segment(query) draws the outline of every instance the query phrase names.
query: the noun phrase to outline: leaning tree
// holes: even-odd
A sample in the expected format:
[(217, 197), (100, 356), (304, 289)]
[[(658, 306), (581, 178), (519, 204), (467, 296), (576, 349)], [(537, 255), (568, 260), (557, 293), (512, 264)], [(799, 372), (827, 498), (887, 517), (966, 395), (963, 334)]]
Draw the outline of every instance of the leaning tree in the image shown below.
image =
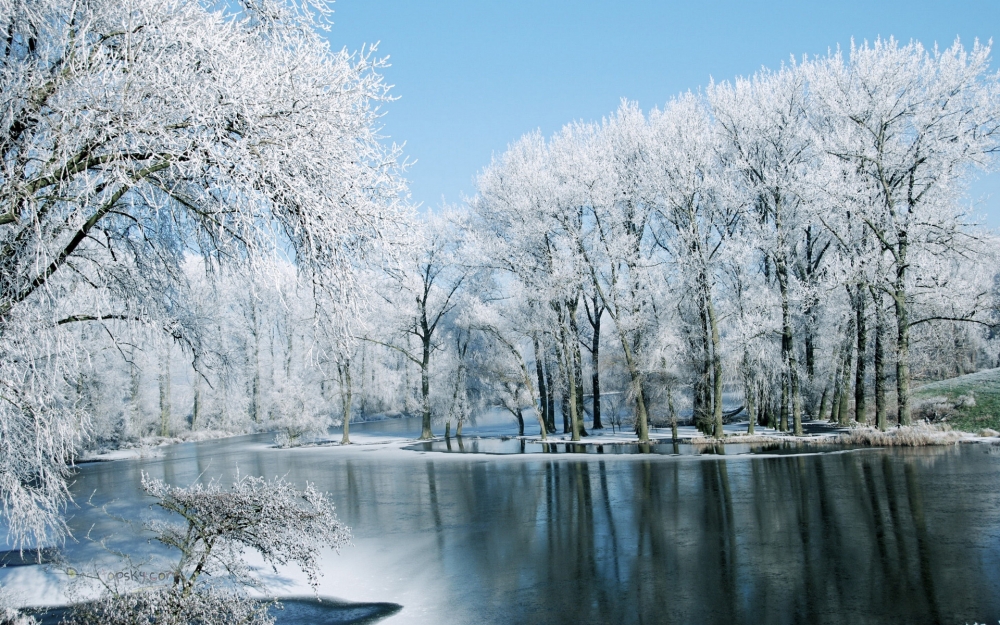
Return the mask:
[(171, 330), (170, 309), (187, 288), (180, 268), (184, 259), (199, 255), (209, 269), (227, 264), (251, 273), (264, 270), (267, 256), (293, 257), (299, 271), (336, 300), (350, 292), (348, 265), (378, 244), (402, 214), (396, 150), (382, 147), (375, 122), (388, 93), (371, 50), (356, 54), (332, 50), (319, 31), (327, 27), (330, 11), (326, 0), (250, 0), (218, 4), (193, 0), (0, 0), (0, 437), (0, 500), (14, 538), (40, 538), (55, 525), (66, 494), (64, 471), (86, 415), (76, 414), (59, 381), (72, 376), (73, 351), (83, 348), (66, 329), (74, 323), (99, 323), (113, 335), (138, 322)]

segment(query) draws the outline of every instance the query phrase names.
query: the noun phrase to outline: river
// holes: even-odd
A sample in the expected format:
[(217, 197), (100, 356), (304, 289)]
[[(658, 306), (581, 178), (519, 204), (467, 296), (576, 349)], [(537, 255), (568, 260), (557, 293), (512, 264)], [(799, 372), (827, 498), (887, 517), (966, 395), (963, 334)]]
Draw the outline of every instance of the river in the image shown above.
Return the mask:
[[(161, 457), (81, 465), (72, 488), (77, 504), (69, 520), (77, 540), (67, 543), (64, 554), (72, 566), (110, 566), (107, 554), (90, 538), (111, 537), (109, 544), (141, 556), (159, 557), (138, 531), (121, 521), (153, 515), (139, 485), (141, 471), (181, 486), (209, 478), (231, 479), (235, 471), (270, 477), (280, 475), (301, 486), (307, 480), (330, 493), (341, 519), (353, 528), (353, 544), (338, 554), (326, 553), (320, 594), (349, 601), (398, 603), (404, 607), (384, 623), (717, 623), (721, 624), (842, 623), (996, 623), (1000, 615), (1000, 447), (986, 444), (772, 456), (492, 455), (421, 452), (376, 445), (278, 450), (269, 445), (270, 437), (256, 436), (170, 446)], [(66, 575), (34, 566), (0, 570), (0, 582), (35, 598), (58, 597)], [(269, 578), (276, 594), (300, 595), (309, 590), (298, 575), (283, 569)], [(400, 434), (409, 425), (375, 424), (351, 428), (359, 434)]]

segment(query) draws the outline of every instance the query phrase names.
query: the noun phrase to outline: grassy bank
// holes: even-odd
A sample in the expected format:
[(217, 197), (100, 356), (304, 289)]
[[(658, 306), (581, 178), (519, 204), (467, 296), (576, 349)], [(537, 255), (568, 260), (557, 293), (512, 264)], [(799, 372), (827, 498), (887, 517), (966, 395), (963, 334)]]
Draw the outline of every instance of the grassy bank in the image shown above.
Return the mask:
[(990, 369), (954, 378), (925, 384), (916, 388), (913, 393), (914, 417), (936, 421), (943, 421), (955, 429), (975, 433), (988, 429), (1000, 431), (1000, 369)]

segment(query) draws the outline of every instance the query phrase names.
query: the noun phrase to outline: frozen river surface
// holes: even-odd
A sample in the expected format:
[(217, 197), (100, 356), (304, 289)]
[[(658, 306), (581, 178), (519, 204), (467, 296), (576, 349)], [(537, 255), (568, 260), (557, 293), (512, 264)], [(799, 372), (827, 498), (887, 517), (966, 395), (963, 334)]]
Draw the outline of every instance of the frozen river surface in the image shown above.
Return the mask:
[[(262, 436), (171, 446), (159, 457), (82, 465), (72, 488), (78, 503), (69, 522), (79, 540), (66, 544), (66, 559), (75, 566), (115, 567), (98, 545), (84, 538), (110, 536), (115, 547), (157, 558), (143, 536), (114, 517), (139, 520), (153, 514), (139, 487), (140, 471), (181, 486), (207, 478), (230, 479), (235, 472), (285, 477), (301, 486), (308, 480), (331, 494), (342, 520), (353, 528), (353, 545), (325, 556), (321, 595), (351, 602), (392, 602), (403, 606), (384, 623), (768, 623), (907, 623), (996, 623), (1000, 616), (1000, 447), (983, 444), (820, 454), (767, 456), (705, 456), (562, 454), (485, 455), (399, 449), (399, 445), (364, 445), (277, 450)], [(34, 565), (0, 569), (0, 581), (31, 603), (60, 602), (66, 574)], [(371, 424), (351, 429), (368, 443), (380, 436), (413, 436), (411, 422)], [(280, 570), (269, 577), (277, 595), (304, 595), (309, 589), (293, 571)]]

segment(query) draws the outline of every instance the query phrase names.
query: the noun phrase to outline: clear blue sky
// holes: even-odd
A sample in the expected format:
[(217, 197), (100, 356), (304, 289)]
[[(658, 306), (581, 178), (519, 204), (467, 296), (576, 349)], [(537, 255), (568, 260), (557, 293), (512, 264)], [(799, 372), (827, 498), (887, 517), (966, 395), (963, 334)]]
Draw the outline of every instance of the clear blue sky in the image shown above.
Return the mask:
[[(384, 131), (393, 141), (406, 143), (405, 153), (416, 162), (408, 173), (413, 201), (431, 207), (474, 193), (474, 175), (518, 136), (538, 128), (547, 136), (571, 120), (597, 120), (614, 110), (622, 97), (637, 101), (644, 110), (663, 105), (672, 95), (706, 86), (711, 76), (718, 81), (752, 73), (762, 66), (775, 67), (792, 56), (824, 54), (828, 49), (880, 36), (944, 47), (960, 37), (965, 45), (1000, 37), (1000, 0), (957, 0), (950, 2), (921, 0), (743, 1), (727, 0), (599, 2), (593, 1), (451, 0), (337, 0), (331, 42), (354, 51), (364, 44), (380, 41), (379, 54), (389, 56), (391, 65), (384, 73), (398, 100), (385, 106)], [(980, 205), (992, 227), (1000, 226), (1000, 176), (994, 174), (974, 187), (975, 198), (991, 197)]]

